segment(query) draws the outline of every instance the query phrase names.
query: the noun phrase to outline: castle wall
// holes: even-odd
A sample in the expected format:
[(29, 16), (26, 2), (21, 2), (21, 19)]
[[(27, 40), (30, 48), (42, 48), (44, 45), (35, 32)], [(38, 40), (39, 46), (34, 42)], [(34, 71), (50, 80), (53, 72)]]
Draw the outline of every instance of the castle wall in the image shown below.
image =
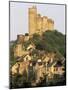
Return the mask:
[(42, 18), (42, 30), (44, 33), (47, 29), (48, 31), (48, 21), (47, 23), (48, 17), (44, 16)]
[(22, 44), (17, 44), (15, 49), (14, 50), (14, 55), (15, 57), (20, 56), (18, 57), (22, 56)]
[(28, 19), (29, 17), (29, 35), (31, 35), (35, 33), (42, 34), (42, 32), (44, 32), (48, 30), (54, 30), (54, 22), (51, 18), (50, 20), (47, 16), (40, 17), (42, 16), (39, 14), (37, 14), (37, 10), (36, 6), (31, 7), (33, 8), (29, 8), (28, 15), (29, 15)]
[(29, 54), (29, 52), (24, 50), (22, 44), (21, 43), (19, 44), (20, 43), (16, 44), (16, 47), (14, 47), (14, 57), (23, 57), (21, 56), (25, 55)]
[(48, 30), (54, 30), (54, 21), (50, 19), (48, 19)]
[(54, 28), (54, 24), (52, 23), (48, 23), (48, 30), (53, 30)]
[(37, 17), (37, 28), (36, 33), (41, 33), (42, 27), (42, 19), (40, 14), (38, 14)]

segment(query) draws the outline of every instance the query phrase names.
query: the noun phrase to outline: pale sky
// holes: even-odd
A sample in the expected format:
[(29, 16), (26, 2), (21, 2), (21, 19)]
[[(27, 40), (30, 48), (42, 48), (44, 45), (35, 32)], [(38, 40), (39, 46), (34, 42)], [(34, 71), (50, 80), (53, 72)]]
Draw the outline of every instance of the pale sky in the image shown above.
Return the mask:
[(61, 5), (47, 4), (43, 4), (29, 3), (15, 2), (10, 2), (10, 40), (16, 40), (17, 39), (17, 35), (19, 34), (23, 34), (28, 33), (28, 8), (33, 7), (31, 6), (36, 5), (37, 9), (37, 11), (40, 15), (41, 13), (41, 16), (46, 16), (54, 20), (55, 26), (54, 24), (54, 28), (58, 30), (60, 32), (64, 34), (65, 34), (65, 5)]

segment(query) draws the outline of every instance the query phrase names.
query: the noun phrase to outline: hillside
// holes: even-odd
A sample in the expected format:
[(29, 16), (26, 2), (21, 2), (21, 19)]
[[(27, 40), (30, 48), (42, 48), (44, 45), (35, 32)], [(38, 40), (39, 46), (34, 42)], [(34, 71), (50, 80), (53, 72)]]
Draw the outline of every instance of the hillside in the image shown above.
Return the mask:
[(64, 35), (61, 33), (55, 30), (53, 31), (48, 31), (43, 33), (42, 36), (38, 35), (39, 34), (34, 34), (32, 39), (31, 39), (27, 42), (26, 43), (28, 44), (32, 42), (36, 45), (36, 49), (41, 50), (45, 50), (47, 52), (58, 52), (65, 57), (65, 42), (66, 44), (65, 39), (65, 35)]
[[(66, 83), (64, 83), (65, 81), (65, 35), (64, 35), (59, 32), (55, 30), (54, 31), (50, 31), (44, 32), (41, 36), (38, 34), (34, 34), (32, 38), (29, 39), (29, 40), (22, 43), (22, 51), (29, 51), (29, 54), (27, 55), (22, 55), (21, 58), (20, 57), (15, 58), (17, 57), (14, 57), (14, 48), (17, 43), (17, 40), (10, 43), (10, 80), (11, 78), (10, 82), (11, 81), (10, 83), (12, 88), (19, 87), (32, 87), (32, 82), (34, 78), (34, 82), (35, 81), (39, 79), (35, 79), (35, 77), (38, 77), (34, 75), (40, 75), (39, 72), (40, 72), (42, 73), (40, 77), (43, 75), (42, 79), (38, 78), (42, 81), (37, 83), (39, 84), (36, 86), (40, 86), (55, 85), (59, 85), (63, 84), (62, 85)], [(26, 66), (28, 62), (29, 62), (27, 70), (29, 71), (29, 73), (26, 73), (26, 71), (24, 75), (23, 73), (25, 72), (22, 72), (22, 74), (21, 76), (19, 72), (22, 71), (23, 68), (24, 68), (25, 71), (24, 64), (22, 63), (25, 63), (25, 67)], [(35, 48), (31, 50), (32, 49), (28, 50), (27, 49), (30, 44), (31, 45), (31, 44), (35, 46)], [(58, 72), (58, 69), (60, 69), (60, 73), (56, 73), (56, 75), (53, 70), (57, 69), (55, 68), (58, 68), (56, 72)], [(15, 72), (15, 74), (17, 75), (13, 76), (12, 77), (12, 73), (13, 72), (15, 71), (17, 71), (17, 73)], [(29, 66), (32, 61), (32, 65), (29, 69)], [(36, 70), (34, 69), (34, 72), (32, 68), (33, 68), (33, 67), (37, 69)], [(50, 79), (52, 78), (49, 79), (48, 78), (49, 78), (49, 74), (51, 78), (52, 77), (54, 78)], [(25, 61), (25, 57), (27, 60), (27, 62)], [(41, 60), (41, 62), (39, 62), (37, 61)], [(40, 66), (44, 66), (44, 68), (43, 68)], [(46, 71), (46, 67), (47, 69), (49, 71)], [(28, 74), (29, 77), (26, 77), (27, 75)], [(60, 68), (62, 68), (63, 67), (62, 71)], [(36, 82), (33, 83), (36, 85)], [(50, 53), (49, 55), (48, 57), (48, 53)], [(28, 55), (29, 57), (28, 59), (27, 57)], [(36, 67), (37, 65), (38, 63), (38, 67)], [(18, 58), (20, 59), (18, 60), (17, 60)], [(21, 65), (22, 67), (22, 68), (20, 67)], [(11, 72), (11, 69), (13, 71)], [(54, 58), (53, 56), (54, 54)], [(48, 58), (49, 56), (49, 60)], [(15, 66), (16, 64), (16, 68)], [(44, 71), (42, 72), (40, 71)], [(28, 80), (26, 79), (28, 78)], [(48, 79), (48, 81), (46, 80)], [(30, 79), (30, 83), (29, 81)], [(39, 69), (40, 68), (42, 69)]]
[[(25, 50), (27, 50), (25, 49), (29, 46), (28, 45), (32, 43), (35, 44), (36, 48), (32, 53), (33, 55), (36, 54), (37, 54), (37, 57), (40, 52), (38, 51), (43, 51), (47, 53), (50, 52), (48, 53), (52, 52), (56, 52), (58, 54), (56, 54), (58, 59), (64, 57), (65, 59), (65, 35), (64, 35), (59, 32), (55, 30), (53, 31), (48, 31), (43, 33), (42, 36), (38, 35), (39, 34), (34, 34), (32, 38), (31, 38), (27, 41), (22, 44), (22, 47), (24, 44)], [(12, 45), (10, 42), (10, 59), (11, 63), (10, 61), (11, 65), (15, 63), (16, 61), (14, 57), (13, 48), (16, 44), (17, 42), (18, 41), (13, 41)]]

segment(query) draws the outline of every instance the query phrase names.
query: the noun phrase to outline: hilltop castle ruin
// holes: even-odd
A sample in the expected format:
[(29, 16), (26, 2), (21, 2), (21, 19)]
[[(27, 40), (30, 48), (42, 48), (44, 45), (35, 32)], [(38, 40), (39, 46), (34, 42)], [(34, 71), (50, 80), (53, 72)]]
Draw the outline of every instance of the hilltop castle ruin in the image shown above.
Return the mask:
[(41, 15), (37, 13), (37, 9), (36, 6), (32, 6), (34, 7), (28, 9), (28, 17), (29, 21), (28, 19), (29, 31), (29, 35), (31, 35), (35, 33), (42, 34), (42, 32), (44, 32), (48, 30), (54, 30), (54, 21), (53, 20), (48, 18), (47, 16), (43, 16), (43, 18)]
[(31, 36), (35, 33), (37, 33), (41, 35), (43, 32), (50, 30), (50, 31), (54, 30), (54, 21), (46, 16), (41, 16), (41, 15), (37, 13), (37, 9), (36, 6), (32, 6), (32, 7), (28, 9), (28, 28), (29, 32), (28, 30), (28, 35), (25, 35), (21, 34), (17, 35), (17, 39), (19, 42), (28, 41)]
[(22, 50), (22, 44), (24, 41), (28, 41), (29, 39), (30, 38), (31, 38), (34, 33), (38, 33), (38, 34), (42, 35), (42, 33), (48, 30), (52, 31), (53, 29), (54, 31), (54, 21), (53, 20), (48, 18), (47, 16), (43, 16), (43, 17), (39, 14), (37, 14), (37, 10), (36, 6), (34, 6), (28, 9), (28, 21), (29, 29), (28, 27), (29, 33), (25, 35), (21, 34), (17, 35), (17, 44), (15, 49), (14, 50), (14, 56), (22, 56), (23, 52), (24, 53), (26, 52)]

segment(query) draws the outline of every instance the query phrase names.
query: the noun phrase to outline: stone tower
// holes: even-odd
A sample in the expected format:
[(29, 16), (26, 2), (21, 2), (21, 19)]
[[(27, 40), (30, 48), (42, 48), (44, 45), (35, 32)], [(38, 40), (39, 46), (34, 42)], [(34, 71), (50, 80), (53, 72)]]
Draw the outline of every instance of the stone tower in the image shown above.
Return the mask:
[(19, 43), (23, 43), (24, 41), (24, 37), (25, 39), (24, 35), (20, 34), (21, 35), (17, 35), (17, 42)]
[(48, 31), (48, 24), (47, 20), (48, 22), (48, 17), (47, 16), (43, 16), (42, 19), (42, 30), (44, 33), (47, 29)]
[(52, 31), (53, 29), (54, 31), (54, 21), (51, 19), (50, 19), (46, 16), (41, 17), (41, 15), (37, 13), (37, 9), (36, 6), (31, 7), (33, 8), (29, 8), (28, 13), (28, 17), (29, 21), (28, 19), (29, 31), (29, 35), (31, 36), (35, 33), (37, 33), (41, 35), (42, 35), (42, 33), (48, 30)]
[(37, 28), (36, 33), (37, 33), (41, 34), (42, 26), (42, 18), (40, 14), (37, 14)]
[(54, 30), (54, 21), (51, 19), (49, 19), (47, 20), (48, 24), (48, 30)]
[(29, 29), (29, 35), (31, 35), (35, 33), (36, 29), (36, 22), (37, 18), (36, 20), (37, 15), (37, 11), (36, 6), (31, 7), (33, 8), (29, 8), (28, 13), (29, 16), (28, 17), (29, 21), (28, 19)]

